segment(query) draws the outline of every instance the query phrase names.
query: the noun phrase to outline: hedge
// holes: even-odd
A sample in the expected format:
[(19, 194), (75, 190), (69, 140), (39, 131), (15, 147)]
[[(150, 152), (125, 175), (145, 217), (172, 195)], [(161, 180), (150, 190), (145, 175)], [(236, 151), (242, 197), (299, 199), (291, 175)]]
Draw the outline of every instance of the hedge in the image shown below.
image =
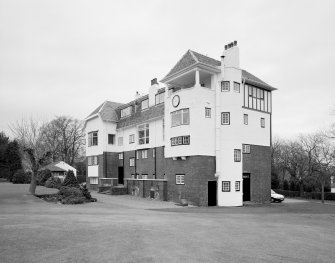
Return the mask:
[[(302, 196), (301, 196), (299, 191), (293, 191), (277, 189), (274, 191), (285, 196), (286, 197), (300, 197), (308, 199), (316, 199), (321, 200), (321, 192), (303, 192)], [(335, 200), (335, 193), (327, 192), (325, 192), (324, 195), (324, 199), (327, 200)]]

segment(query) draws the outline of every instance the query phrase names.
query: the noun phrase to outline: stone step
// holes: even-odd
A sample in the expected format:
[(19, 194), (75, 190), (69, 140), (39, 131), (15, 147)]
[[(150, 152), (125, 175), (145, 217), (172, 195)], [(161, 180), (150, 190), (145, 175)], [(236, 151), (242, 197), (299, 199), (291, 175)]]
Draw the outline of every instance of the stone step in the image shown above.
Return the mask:
[(110, 194), (113, 195), (127, 195), (128, 193), (128, 191), (126, 187), (122, 186), (114, 186), (110, 188)]

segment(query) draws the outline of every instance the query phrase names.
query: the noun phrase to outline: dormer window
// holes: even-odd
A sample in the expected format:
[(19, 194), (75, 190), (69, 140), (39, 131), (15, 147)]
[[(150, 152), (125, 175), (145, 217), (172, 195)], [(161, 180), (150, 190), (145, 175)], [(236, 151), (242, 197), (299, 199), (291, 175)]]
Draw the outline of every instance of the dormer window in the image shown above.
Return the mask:
[(148, 108), (149, 106), (149, 101), (147, 98), (145, 101), (144, 99), (141, 103), (141, 109), (144, 110)]
[(121, 118), (131, 115), (132, 110), (132, 106), (130, 106), (121, 110)]

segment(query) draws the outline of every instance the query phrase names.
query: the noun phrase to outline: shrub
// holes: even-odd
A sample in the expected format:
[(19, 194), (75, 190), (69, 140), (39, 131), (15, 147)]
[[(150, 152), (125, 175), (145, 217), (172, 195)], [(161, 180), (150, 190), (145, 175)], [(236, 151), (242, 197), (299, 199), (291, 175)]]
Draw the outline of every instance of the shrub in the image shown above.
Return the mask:
[(277, 174), (276, 173), (272, 173), (271, 176), (271, 187), (272, 189), (276, 189), (279, 188), (279, 179)]
[(30, 173), (26, 173), (22, 170), (18, 170), (13, 176), (12, 181), (13, 184), (29, 184), (31, 179), (31, 177)]
[(290, 188), (289, 190), (292, 191), (296, 191), (296, 185), (294, 180), (291, 180), (290, 183), (289, 189)]
[(37, 176), (37, 185), (41, 185), (44, 186), (46, 181), (51, 177), (52, 177), (52, 174), (50, 170), (49, 169), (45, 169), (40, 171), (39, 172)]
[(81, 196), (83, 197), (73, 196), (68, 196), (70, 197), (66, 197), (61, 200), (61, 203), (64, 204), (81, 204), (87, 201), (85, 197)]
[(86, 175), (78, 175), (77, 173), (77, 180), (79, 184), (86, 182)]
[(62, 186), (77, 187), (79, 188), (79, 184), (77, 179), (74, 174), (72, 170), (68, 170), (67, 174), (62, 184)]
[(80, 189), (76, 187), (65, 186), (61, 186), (59, 192), (60, 196), (61, 194), (63, 198), (72, 196), (73, 197), (84, 197), (83, 193), (82, 193), (81, 189)]
[(54, 188), (59, 189), (61, 186), (61, 180), (57, 177), (50, 177), (45, 183), (45, 187), (50, 188)]
[(284, 180), (283, 189), (284, 190), (289, 190), (289, 184), (287, 180)]

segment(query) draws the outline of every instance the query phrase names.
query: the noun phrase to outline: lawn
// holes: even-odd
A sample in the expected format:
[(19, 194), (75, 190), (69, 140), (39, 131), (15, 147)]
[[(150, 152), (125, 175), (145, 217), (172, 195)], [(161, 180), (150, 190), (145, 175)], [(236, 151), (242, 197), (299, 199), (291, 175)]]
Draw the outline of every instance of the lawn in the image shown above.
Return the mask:
[[(168, 202), (153, 201), (129, 196), (108, 196), (95, 193), (94, 197), (98, 198), (98, 202), (79, 205), (64, 205), (48, 203), (38, 198), (27, 195), (28, 185), (14, 185), (0, 182), (0, 262), (167, 262), (333, 262), (335, 257), (335, 205), (324, 205), (314, 202), (287, 200), (281, 204), (270, 204), (262, 206), (253, 206), (234, 208), (216, 208), (180, 207)], [(38, 186), (37, 193), (42, 194), (50, 190)]]

